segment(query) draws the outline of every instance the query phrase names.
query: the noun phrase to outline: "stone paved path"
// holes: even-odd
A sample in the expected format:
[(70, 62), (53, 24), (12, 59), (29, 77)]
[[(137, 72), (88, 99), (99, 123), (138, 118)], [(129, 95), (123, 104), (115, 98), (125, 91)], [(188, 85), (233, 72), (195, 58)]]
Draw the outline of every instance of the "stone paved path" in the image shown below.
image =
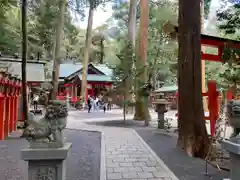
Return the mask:
[(127, 179), (144, 180), (179, 180), (157, 156), (151, 149), (134, 130), (127, 128), (108, 127), (96, 126), (93, 125), (89, 126), (79, 119), (70, 115), (68, 121), (68, 128), (77, 129), (94, 130), (99, 131), (103, 133), (102, 150), (102, 166), (101, 172), (102, 176), (101, 180), (115, 180), (119, 179), (123, 180)]

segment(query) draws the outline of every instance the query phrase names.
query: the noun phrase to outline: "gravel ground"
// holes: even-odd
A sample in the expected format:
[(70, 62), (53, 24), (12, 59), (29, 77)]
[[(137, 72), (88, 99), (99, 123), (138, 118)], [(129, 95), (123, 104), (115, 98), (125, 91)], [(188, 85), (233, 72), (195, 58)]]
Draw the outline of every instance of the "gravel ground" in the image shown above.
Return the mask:
[[(101, 132), (93, 132), (77, 130), (65, 130), (65, 134), (67, 141), (72, 142), (72, 148), (70, 152), (69, 156), (67, 160), (67, 180), (100, 180), (100, 167), (101, 145)], [(0, 141), (0, 180), (27, 180), (27, 163), (20, 159), (20, 152), (21, 148), (27, 147), (27, 140), (17, 138), (11, 138), (4, 141)]]
[(225, 177), (229, 177), (229, 172), (223, 171), (219, 171), (215, 168), (209, 165), (208, 168), (208, 172), (210, 176), (211, 177), (205, 176), (204, 177), (205, 167), (205, 161), (201, 159), (196, 158), (192, 158), (188, 156), (181, 150), (177, 148), (176, 147), (177, 137), (169, 136), (171, 135), (162, 134), (154, 130), (145, 129), (141, 128), (137, 128), (136, 130), (138, 133), (144, 140), (155, 152), (164, 162), (175, 174), (179, 179), (180, 180), (221, 180)]

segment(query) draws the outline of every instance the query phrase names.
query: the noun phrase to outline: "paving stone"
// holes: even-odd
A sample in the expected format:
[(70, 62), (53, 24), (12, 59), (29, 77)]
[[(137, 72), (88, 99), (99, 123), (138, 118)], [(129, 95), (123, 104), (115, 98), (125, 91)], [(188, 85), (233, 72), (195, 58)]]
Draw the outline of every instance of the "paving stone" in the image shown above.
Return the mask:
[(107, 179), (112, 180), (118, 179), (122, 179), (122, 174), (120, 173), (107, 173)]
[(143, 171), (148, 172), (158, 172), (157, 168), (155, 167), (146, 167), (148, 166), (144, 167), (145, 166), (142, 167)]
[(158, 166), (159, 165), (157, 161), (146, 161), (147, 166), (152, 166), (150, 167), (154, 166)]
[(107, 168), (107, 173), (111, 173), (115, 171), (114, 170), (113, 168)]
[(116, 167), (118, 168), (114, 168), (114, 172), (143, 172), (142, 168), (140, 167)]
[(114, 162), (126, 162), (125, 158), (116, 158), (111, 160)]
[(109, 167), (113, 167), (111, 168), (115, 167), (119, 167), (119, 163), (107, 163), (106, 166)]
[(138, 178), (138, 176), (136, 172), (125, 172), (127, 173), (123, 173), (123, 178), (128, 179)]
[(140, 167), (145, 166), (143, 167), (147, 166), (146, 162), (133, 162), (133, 166), (138, 166)]
[(148, 172), (144, 172), (142, 173), (138, 173), (139, 178), (153, 178), (154, 177), (152, 173)]
[(133, 167), (133, 163), (129, 162), (125, 162), (123, 163), (119, 163), (120, 166), (125, 167)]
[(169, 175), (167, 173), (163, 172), (153, 172), (154, 177), (161, 178), (167, 178)]

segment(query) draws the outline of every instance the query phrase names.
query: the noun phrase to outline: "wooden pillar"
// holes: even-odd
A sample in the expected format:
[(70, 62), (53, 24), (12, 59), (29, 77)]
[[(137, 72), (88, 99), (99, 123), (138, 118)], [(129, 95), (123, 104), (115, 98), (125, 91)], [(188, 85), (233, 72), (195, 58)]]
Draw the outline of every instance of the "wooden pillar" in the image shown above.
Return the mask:
[(5, 114), (4, 107), (4, 103), (5, 105), (4, 100), (4, 96), (1, 92), (0, 97), (0, 140), (4, 140), (4, 136), (5, 138), (4, 133), (4, 127), (5, 129), (4, 124), (4, 112)]
[(0, 82), (0, 88), (1, 86), (0, 93), (0, 140), (4, 140), (4, 120), (5, 108), (4, 106), (5, 104), (4, 100), (5, 102), (5, 97), (3, 93), (4, 82), (3, 77), (3, 73), (1, 73)]
[(14, 128), (14, 116), (15, 110), (14, 105), (15, 107), (14, 100), (14, 84), (12, 76), (9, 82), (10, 94), (9, 92), (10, 104), (10, 109), (11, 113), (10, 114), (9, 131), (10, 133), (13, 132)]
[(14, 123), (14, 130), (15, 132), (17, 128), (18, 114), (18, 102), (19, 104), (18, 100), (20, 93), (20, 80), (17, 80), (15, 90), (14, 102), (15, 108), (14, 106), (15, 110)]
[(10, 101), (10, 97), (9, 92), (10, 94), (9, 88), (10, 90), (9, 84), (9, 80), (6, 80), (5, 89), (5, 119), (4, 132), (4, 136), (7, 137), (10, 131), (10, 118), (11, 112)]
[(229, 101), (233, 99), (232, 89), (230, 87), (227, 91), (227, 100)]
[(219, 112), (218, 103), (218, 99), (219, 93), (217, 92), (216, 85), (216, 81), (208, 81), (208, 102), (209, 114), (210, 124), (210, 128), (211, 136), (214, 137), (215, 135), (215, 130), (216, 128), (215, 129), (216, 122), (218, 118), (218, 110)]

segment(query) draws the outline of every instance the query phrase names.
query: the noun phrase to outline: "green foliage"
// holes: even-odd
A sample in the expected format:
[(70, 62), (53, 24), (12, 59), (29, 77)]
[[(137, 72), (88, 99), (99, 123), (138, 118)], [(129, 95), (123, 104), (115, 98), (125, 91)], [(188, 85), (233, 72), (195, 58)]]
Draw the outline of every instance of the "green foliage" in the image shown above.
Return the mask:
[[(219, 76), (217, 77), (218, 81), (222, 84), (220, 85), (225, 88), (230, 87), (236, 87), (240, 80), (239, 72), (240, 73), (239, 65), (240, 50), (232, 47), (232, 43), (228, 42), (224, 46), (222, 58), (223, 59), (225, 64), (221, 65), (221, 68)], [(226, 6), (228, 4), (228, 8), (223, 7), (223, 8), (218, 11), (217, 15), (218, 25), (218, 29), (226, 35), (223, 37), (227, 37), (235, 40), (238, 39), (240, 24), (240, 17), (239, 19), (240, 11), (240, 4), (234, 1), (230, 0), (228, 0), (224, 1), (224, 2)], [(229, 4), (230, 2), (231, 4), (230, 6)]]
[[(163, 81), (167, 83), (176, 82), (176, 71), (171, 71), (171, 64), (176, 63), (177, 57), (177, 43), (170, 41), (170, 38), (164, 34), (163, 30), (163, 26), (166, 21), (169, 20), (174, 23), (178, 22), (177, 21), (177, 7), (176, 3), (168, 0), (162, 1), (150, 1), (149, 18), (149, 25), (148, 48), (148, 67), (143, 67), (136, 69), (134, 66), (131, 72), (132, 76), (135, 76), (142, 73), (143, 68), (148, 68), (147, 72), (149, 77), (151, 77), (151, 82), (156, 81)], [(127, 34), (127, 29), (128, 11), (129, 5), (126, 1), (124, 3), (114, 7), (113, 17), (116, 21), (117, 27), (113, 25), (116, 29), (120, 30), (116, 32), (121, 32), (115, 39), (114, 44), (118, 44), (115, 46), (119, 47), (116, 53), (120, 59), (116, 58), (115, 76), (122, 80), (126, 76), (126, 72), (124, 71), (126, 64), (122, 63), (124, 58), (131, 57), (130, 53), (128, 51), (128, 41), (126, 40)], [(133, 52), (134, 54), (137, 52)], [(136, 56), (134, 59), (136, 60)], [(138, 28), (138, 22), (137, 25)], [(138, 47), (138, 45), (135, 46)]]
[[(30, 0), (28, 7), (28, 56), (33, 55), (37, 56), (38, 52), (41, 58), (52, 60), (53, 56), (53, 53), (55, 38), (56, 19), (59, 13), (58, 4), (59, 0)], [(0, 32), (1, 35), (0, 40), (0, 52), (5, 56), (12, 56), (17, 53), (17, 54), (21, 54), (21, 16), (20, 7), (17, 0), (6, 0), (0, 3), (0, 23), (1, 21)], [(78, 28), (73, 22), (75, 18), (71, 15), (75, 13), (78, 17), (81, 16), (83, 17), (85, 8), (89, 5), (87, 0), (67, 0), (68, 4), (65, 14), (64, 30), (63, 39), (63, 46), (61, 46), (61, 56), (64, 60), (65, 57), (70, 58), (79, 59), (83, 59), (83, 55), (85, 38), (85, 30)], [(90, 62), (99, 62), (99, 58), (105, 53), (105, 41), (100, 45), (94, 41), (90, 51)]]
[(203, 0), (204, 2), (204, 18), (207, 19), (210, 9), (211, 1), (213, 0)]
[(240, 27), (240, 4), (238, 3), (234, 4), (233, 4), (226, 9), (220, 10), (217, 14), (218, 19), (219, 23), (219, 29), (223, 31), (227, 34), (233, 34), (237, 33)]

